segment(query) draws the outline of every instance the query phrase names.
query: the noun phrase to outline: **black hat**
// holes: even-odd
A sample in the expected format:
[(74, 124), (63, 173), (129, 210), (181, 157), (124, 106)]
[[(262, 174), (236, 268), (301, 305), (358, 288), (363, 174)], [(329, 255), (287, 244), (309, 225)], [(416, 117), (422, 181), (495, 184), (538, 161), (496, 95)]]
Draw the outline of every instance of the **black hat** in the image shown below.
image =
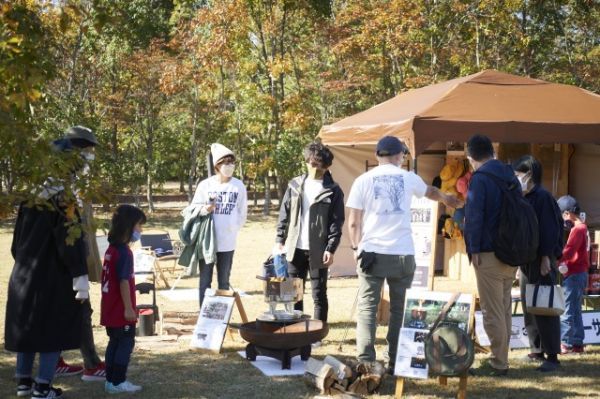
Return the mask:
[(560, 197), (557, 201), (560, 211), (562, 212), (569, 211), (567, 212), (577, 213), (581, 210), (580, 209), (579, 205), (574, 197), (567, 195)]
[(379, 156), (390, 156), (395, 155), (401, 153), (407, 154), (409, 153), (408, 149), (405, 144), (396, 137), (392, 136), (385, 136), (379, 140), (376, 147), (376, 154)]
[(63, 139), (69, 140), (74, 147), (84, 148), (86, 147), (95, 146), (99, 144), (92, 130), (86, 127), (82, 126), (73, 126), (68, 129), (65, 133)]

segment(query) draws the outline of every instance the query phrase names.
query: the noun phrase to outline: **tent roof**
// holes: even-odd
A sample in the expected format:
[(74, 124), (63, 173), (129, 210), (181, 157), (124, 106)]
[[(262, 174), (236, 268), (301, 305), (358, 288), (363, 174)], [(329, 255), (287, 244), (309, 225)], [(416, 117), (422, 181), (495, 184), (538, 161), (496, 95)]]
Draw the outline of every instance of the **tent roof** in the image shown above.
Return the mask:
[(472, 134), (483, 133), (496, 142), (577, 143), (600, 143), (600, 96), (575, 86), (551, 83), (536, 79), (512, 75), (492, 70), (485, 70), (475, 74), (404, 92), (391, 99), (362, 112), (343, 119), (333, 124), (323, 126), (319, 134), (325, 144), (332, 145), (372, 144), (385, 135), (394, 135), (406, 141), (414, 155), (418, 155), (435, 141), (467, 141)]

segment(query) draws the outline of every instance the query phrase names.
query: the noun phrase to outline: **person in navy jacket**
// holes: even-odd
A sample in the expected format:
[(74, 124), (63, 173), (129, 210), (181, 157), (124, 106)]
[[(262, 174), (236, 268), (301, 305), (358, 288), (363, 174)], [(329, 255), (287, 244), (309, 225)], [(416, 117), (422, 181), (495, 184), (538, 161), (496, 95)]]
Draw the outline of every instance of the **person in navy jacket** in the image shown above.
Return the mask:
[[(483, 173), (474, 173), (469, 185), (465, 210), (465, 220), (464, 235), (467, 251), (475, 271), (485, 330), (490, 340), (491, 352), (490, 359), (478, 370), (474, 371), (478, 375), (497, 376), (506, 375), (509, 367), (508, 360), (509, 341), (512, 324), (511, 309), (511, 289), (515, 276), (515, 268), (500, 261), (494, 254), (493, 243), (498, 230), (503, 193), (494, 178)], [(520, 185), (511, 167), (495, 159), (493, 146), (489, 138), (482, 135), (473, 135), (467, 143), (467, 157), (474, 170), (492, 174), (509, 183)]]

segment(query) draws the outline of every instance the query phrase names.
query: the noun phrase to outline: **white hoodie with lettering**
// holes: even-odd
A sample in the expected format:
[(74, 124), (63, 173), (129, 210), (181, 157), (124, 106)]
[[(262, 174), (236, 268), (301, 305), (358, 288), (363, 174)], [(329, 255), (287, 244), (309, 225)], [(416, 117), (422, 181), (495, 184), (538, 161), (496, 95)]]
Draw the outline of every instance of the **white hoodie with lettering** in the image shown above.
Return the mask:
[(208, 206), (210, 203), (209, 199), (214, 198), (215, 209), (213, 213), (213, 217), (217, 242), (216, 244), (217, 252), (226, 252), (235, 250), (238, 232), (245, 223), (247, 215), (247, 192), (245, 186), (239, 179), (232, 177), (230, 181), (222, 184), (217, 176), (212, 176), (200, 182), (195, 192), (192, 204), (198, 204)]

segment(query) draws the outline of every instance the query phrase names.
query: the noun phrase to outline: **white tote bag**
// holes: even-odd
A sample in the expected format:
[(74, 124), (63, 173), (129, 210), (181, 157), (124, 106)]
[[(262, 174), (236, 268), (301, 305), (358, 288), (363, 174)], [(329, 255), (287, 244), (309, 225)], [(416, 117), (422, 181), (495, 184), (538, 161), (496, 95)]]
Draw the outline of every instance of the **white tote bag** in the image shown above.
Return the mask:
[(563, 290), (560, 285), (550, 285), (528, 284), (526, 286), (526, 309), (528, 313), (543, 316), (559, 316), (563, 314), (565, 310), (565, 299)]

